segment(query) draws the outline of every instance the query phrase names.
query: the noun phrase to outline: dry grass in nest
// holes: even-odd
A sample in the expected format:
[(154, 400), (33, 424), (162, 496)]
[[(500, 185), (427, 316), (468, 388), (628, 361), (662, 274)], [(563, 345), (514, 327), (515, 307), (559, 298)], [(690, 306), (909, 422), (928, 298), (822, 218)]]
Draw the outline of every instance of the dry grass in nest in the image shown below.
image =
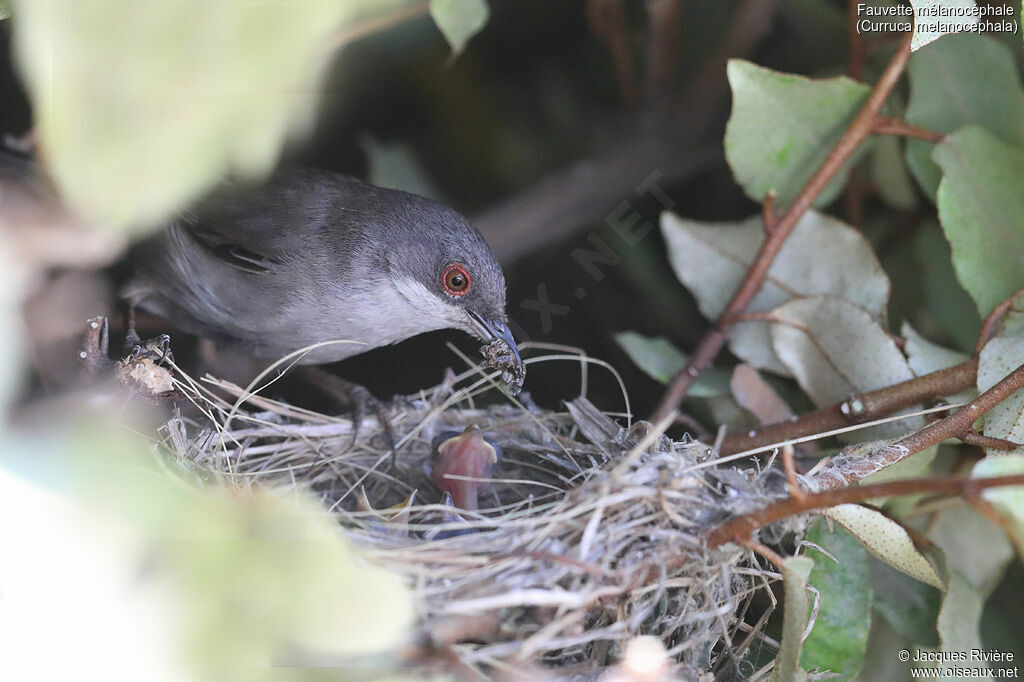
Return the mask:
[[(333, 511), (348, 537), (373, 560), (402, 575), (416, 592), (421, 620), (416, 652), (423, 660), (444, 660), (450, 671), (472, 669), (490, 675), (523, 672), (525, 665), (549, 678), (580, 675), (595, 678), (621, 657), (623, 645), (638, 635), (652, 635), (663, 641), (675, 673), (688, 680), (708, 671), (728, 678), (756, 673), (739, 665), (751, 646), (773, 645), (762, 632), (767, 613), (751, 626), (751, 605), (760, 594), (758, 609), (771, 608), (771, 583), (780, 578), (773, 570), (761, 568), (746, 549), (708, 550), (700, 540), (704, 531), (727, 516), (757, 508), (785, 493), (781, 477), (773, 471), (715, 466), (709, 446), (689, 440), (673, 442), (648, 423), (601, 412), (583, 396), (567, 402), (565, 411), (550, 411), (518, 403), (476, 407), (482, 393), (495, 389), (494, 379), (475, 368), (419, 395), (396, 399), (390, 407), (398, 447), (396, 457), (384, 449), (377, 419), (364, 419), (354, 438), (351, 420), (303, 410), (207, 377), (200, 384), (181, 374), (179, 387), (205, 416), (198, 419), (175, 418), (165, 426), (165, 443), (178, 457), (235, 485), (282, 484), (310, 489)], [(443, 430), (461, 430), (472, 423), (503, 449), (504, 457), (481, 497), (481, 510), (457, 516), (439, 503), (440, 493), (430, 476), (432, 438)], [(531, 363), (567, 359), (580, 363), (585, 395), (588, 363), (604, 364), (579, 355), (552, 355), (533, 359)]]

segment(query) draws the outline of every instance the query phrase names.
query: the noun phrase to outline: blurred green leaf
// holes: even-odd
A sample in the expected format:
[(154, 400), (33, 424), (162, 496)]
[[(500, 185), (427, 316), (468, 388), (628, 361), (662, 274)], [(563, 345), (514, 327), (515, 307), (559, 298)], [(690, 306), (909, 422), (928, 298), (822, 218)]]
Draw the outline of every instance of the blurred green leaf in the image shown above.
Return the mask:
[(6, 19), (10, 17), (10, 4), (9, 0), (0, 0), (0, 20)]
[(938, 191), (938, 203), (940, 220), (953, 251), (953, 261), (959, 280), (974, 300), (981, 315), (985, 315), (1024, 285), (1024, 191), (1019, 181), (1024, 175), (1024, 147), (1008, 145), (983, 129), (973, 126), (957, 131), (936, 147), (933, 156), (944, 172)]
[[(957, 571), (952, 570), (949, 577), (949, 585), (944, 597), (937, 623), (941, 644), (941, 651), (953, 653), (957, 652), (961, 653), (983, 648), (978, 626), (983, 606), (983, 600), (977, 589)], [(956, 673), (963, 671), (962, 663), (957, 663), (950, 657), (941, 664), (939, 678), (956, 677)]]
[[(399, 577), (359, 558), (327, 510), (294, 490), (276, 492), (256, 487), (246, 490), (210, 485), (198, 487), (175, 475), (174, 463), (160, 461), (146, 446), (111, 427), (102, 428), (103, 418), (88, 429), (46, 442), (42, 438), (15, 444), (28, 462), (43, 456), (69, 480), (57, 490), (30, 489), (39, 511), (28, 516), (7, 506), (0, 515), (0, 540), (6, 557), (17, 555), (29, 570), (0, 572), (0, 592), (21, 595), (43, 614), (56, 599), (61, 611), (83, 609), (90, 621), (115, 618), (141, 626), (115, 641), (98, 625), (103, 642), (90, 639), (96, 649), (89, 661), (123, 656), (126, 650), (157, 651), (200, 673), (202, 679), (242, 680), (275, 667), (297, 671), (358, 665), (368, 671), (383, 672), (398, 662), (397, 650), (414, 618), (412, 599)], [(31, 566), (40, 562), (33, 543), (54, 548), (49, 568), (33, 580)], [(23, 644), (34, 647), (35, 636), (52, 644), (51, 622), (43, 630), (23, 632)], [(141, 661), (158, 674), (163, 660)], [(17, 504), (0, 494), (0, 505)], [(136, 678), (157, 679), (137, 670)], [(94, 609), (93, 600), (111, 602)]]
[[(648, 337), (635, 332), (629, 331), (615, 334), (614, 339), (635, 364), (649, 376), (657, 381), (667, 384), (675, 374), (685, 366), (688, 358), (667, 339), (663, 337)], [(709, 397), (729, 395), (729, 382), (728, 373), (724, 370), (713, 368), (701, 374), (688, 393), (692, 397)]]
[(917, 17), (911, 44), (911, 51), (913, 52), (952, 32), (947, 30), (939, 31), (926, 29), (939, 25), (943, 27), (960, 26), (975, 26), (979, 20), (978, 16), (973, 14), (945, 16), (931, 16), (926, 13), (933, 10), (948, 9), (954, 12), (966, 10), (976, 7), (975, 0), (909, 0)]
[[(879, 323), (864, 310), (842, 299), (830, 296), (814, 296), (793, 300), (773, 310), (772, 315), (778, 321), (771, 325), (772, 344), (777, 355), (793, 374), (802, 388), (819, 408), (830, 405), (858, 393), (874, 390), (912, 379), (914, 375), (900, 350)], [(904, 421), (886, 424), (855, 432), (852, 437), (859, 441), (879, 439), (899, 435), (924, 424), (919, 416)]]
[(984, 600), (993, 591), (1004, 575), (1007, 564), (1012, 560), (1014, 553), (1003, 531), (997, 526), (965, 503), (959, 502), (945, 508), (936, 516), (929, 529), (928, 538), (942, 550), (947, 570), (961, 574), (979, 593)]
[[(981, 495), (1003, 514), (1013, 535), (1014, 543), (1020, 556), (1024, 560), (1024, 486), (1009, 486), (986, 489)], [(973, 478), (980, 478), (1019, 474), (1024, 473), (1024, 454), (1001, 454), (988, 456), (976, 464), (972, 473)]]
[(906, 165), (901, 147), (901, 140), (894, 136), (882, 136), (876, 142), (870, 161), (870, 173), (880, 197), (892, 207), (902, 210), (912, 210), (917, 204), (917, 195), (914, 184)]
[(152, 226), (205, 191), (224, 174), (257, 175), (270, 171), (289, 132), (308, 126), (319, 98), (318, 82), (338, 32), (371, 14), (383, 13), (409, 0), (371, 0), (222, 3), (197, 0), (155, 3), (114, 0), (103, 2), (50, 2), (15, 0), (14, 49), (32, 104), (42, 156), (66, 199), (84, 216), (107, 228)]
[(941, 591), (932, 585), (917, 580), (889, 566), (880, 560), (873, 557), (869, 559), (874, 597), (873, 608), (881, 614), (893, 629), (912, 643), (927, 646), (935, 646), (939, 644), (937, 628), (937, 619), (943, 596)]
[(901, 335), (906, 339), (905, 351), (907, 355), (909, 365), (917, 376), (921, 376), (960, 364), (968, 360), (969, 354), (943, 347), (930, 341), (917, 333), (910, 324), (905, 322), (901, 329)]
[[(994, 337), (985, 346), (980, 353), (977, 377), (978, 392), (986, 391), (1024, 363), (1024, 336)], [(1018, 443), (1024, 443), (1024, 390), (1014, 393), (984, 414), (984, 435), (1005, 439)], [(990, 449), (988, 455), (999, 455), (1002, 451)]]
[[(1024, 144), (1024, 95), (1016, 62), (1010, 50), (989, 36), (960, 34), (946, 37), (914, 54), (909, 63), (910, 96), (906, 116), (908, 122), (939, 133), (950, 133), (963, 126), (973, 124), (982, 126), (1004, 141)], [(923, 140), (909, 138), (906, 142), (906, 157), (911, 170), (925, 193), (934, 200), (941, 174), (931, 157), (934, 144)]]
[[(818, 518), (807, 531), (806, 540), (823, 548), (832, 558), (825, 556), (816, 559), (808, 581), (820, 593), (820, 604), (813, 630), (804, 642), (800, 665), (807, 670), (818, 669), (839, 674), (839, 679), (849, 679), (856, 675), (864, 662), (871, 619), (872, 594), (866, 552), (856, 539), (841, 528), (830, 532), (824, 519)], [(816, 551), (811, 546), (807, 552)]]
[[(884, 319), (889, 293), (889, 280), (868, 243), (860, 232), (833, 218), (811, 210), (797, 224), (770, 268), (765, 283), (748, 308), (752, 311), (767, 311), (797, 296), (828, 294), (840, 296), (865, 309), (875, 318)], [(665, 211), (662, 215), (661, 226), (672, 266), (678, 278), (696, 297), (701, 313), (710, 320), (721, 313), (740, 284), (764, 239), (764, 230), (759, 215), (737, 223), (709, 223), (689, 220)], [(768, 322), (751, 321), (735, 325), (730, 333), (730, 348), (734, 354), (757, 368), (784, 374), (790, 373), (772, 351)]]
[(900, 524), (874, 509), (854, 504), (843, 504), (824, 509), (821, 513), (845, 528), (872, 554), (890, 566), (916, 579), (942, 589), (942, 583), (932, 565), (916, 547), (907, 532)]
[(917, 313), (923, 323), (932, 322), (953, 341), (960, 350), (973, 349), (981, 323), (981, 318), (974, 302), (958, 279), (952, 261), (952, 253), (948, 242), (939, 225), (929, 220), (919, 230), (912, 243), (914, 258), (923, 272), (918, 296), (923, 299)]
[[(869, 87), (845, 77), (817, 80), (773, 71), (743, 60), (733, 59), (728, 62), (728, 77), (733, 95), (733, 105), (725, 136), (726, 157), (737, 181), (752, 200), (761, 203), (770, 189), (777, 191), (776, 206), (784, 207), (789, 205), (824, 159), (850, 123), (868, 95)], [(849, 170), (871, 144), (863, 144), (814, 202), (816, 206), (825, 206), (835, 198), (845, 183)]]
[[(918, 333), (909, 323), (905, 322), (901, 329), (901, 334), (906, 341), (904, 349), (911, 370), (918, 376), (922, 376), (966, 362), (969, 358), (968, 354), (955, 350), (943, 347), (930, 341)], [(976, 391), (970, 389), (945, 397), (952, 402), (966, 402), (976, 397)]]
[(808, 578), (815, 563), (812, 559), (805, 557), (792, 557), (785, 560), (783, 568), (784, 586), (784, 611), (781, 643), (771, 679), (780, 682), (806, 679), (806, 674), (800, 666), (802, 642), (809, 616), (809, 601), (807, 591)]
[(0, 230), (0, 338), (4, 339), (0, 347), (0, 414), (5, 414), (10, 402), (14, 397), (22, 376), (22, 364), (26, 347), (22, 325), (22, 298), (25, 294), (29, 273), (11, 257), (16, 251), (6, 243), (10, 238), (7, 232)]
[(485, 0), (430, 0), (430, 14), (450, 45), (454, 54), (458, 55), (463, 51), (469, 40), (485, 26), (489, 16), (489, 9)]

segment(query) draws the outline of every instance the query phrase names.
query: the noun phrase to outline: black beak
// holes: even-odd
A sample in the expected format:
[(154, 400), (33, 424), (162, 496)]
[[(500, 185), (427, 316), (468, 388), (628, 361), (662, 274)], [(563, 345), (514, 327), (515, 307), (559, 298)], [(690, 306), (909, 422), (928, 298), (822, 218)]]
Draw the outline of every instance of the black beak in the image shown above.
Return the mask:
[(516, 342), (505, 321), (501, 320), (497, 321), (488, 320), (473, 312), (468, 313), (476, 324), (478, 336), (484, 341), (491, 342), (500, 340), (506, 344), (513, 357), (514, 363), (512, 370), (513, 374), (521, 379), (525, 372)]

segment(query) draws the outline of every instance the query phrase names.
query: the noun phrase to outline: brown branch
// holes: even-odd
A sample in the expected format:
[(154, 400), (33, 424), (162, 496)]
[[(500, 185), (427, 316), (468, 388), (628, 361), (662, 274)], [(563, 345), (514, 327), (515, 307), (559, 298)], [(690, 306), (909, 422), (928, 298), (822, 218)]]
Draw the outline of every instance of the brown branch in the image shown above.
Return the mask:
[(645, 7), (648, 17), (648, 41), (646, 73), (646, 95), (648, 99), (657, 99), (663, 97), (673, 89), (677, 65), (680, 39), (680, 0), (646, 0)]
[(974, 400), (947, 417), (932, 424), (898, 441), (895, 445), (905, 447), (912, 454), (950, 438), (959, 438), (973, 429), (974, 422), (986, 412), (1024, 386), (1024, 365), (1021, 365)]
[(972, 359), (961, 364), (877, 390), (853, 396), (846, 400), (823, 409), (791, 420), (768, 425), (751, 431), (726, 435), (721, 446), (721, 454), (725, 455), (764, 447), (818, 433), (822, 433), (887, 416), (901, 410), (935, 398), (960, 392), (975, 386), (978, 360)]
[(921, 139), (935, 143), (941, 142), (946, 137), (942, 134), (931, 131), (909, 123), (903, 120), (890, 117), (878, 117), (872, 129), (873, 134), (891, 135)]
[(979, 354), (989, 340), (995, 336), (997, 332), (997, 328), (1002, 319), (1011, 309), (1015, 299), (1020, 295), (1024, 293), (1024, 288), (1022, 288), (998, 304), (986, 317), (981, 326), (974, 350), (975, 355)]
[(858, 8), (858, 0), (849, 0), (848, 5), (848, 24), (849, 58), (848, 75), (855, 80), (861, 80), (863, 75), (866, 52), (865, 46), (857, 30), (857, 23), (859, 19)]
[(984, 435), (973, 429), (959, 436), (959, 439), (966, 444), (972, 445), (988, 449), (995, 449), (1007, 451), (1011, 451), (1023, 446), (1018, 443), (1004, 439)]
[(939, 494), (954, 494), (967, 497), (989, 488), (1013, 485), (1024, 485), (1024, 473), (997, 477), (967, 478), (957, 476), (911, 479), (837, 489), (805, 494), (802, 498), (788, 497), (755, 512), (734, 518), (714, 528), (707, 536), (708, 547), (715, 547), (728, 542), (745, 545), (755, 530), (769, 524), (794, 515), (843, 504), (858, 503), (874, 498), (926, 493)]
[[(942, 477), (923, 479), (912, 479), (852, 487), (837, 487), (852, 482), (852, 476), (826, 467), (814, 479), (826, 488), (818, 492), (790, 496), (758, 511), (731, 519), (712, 530), (708, 537), (708, 544), (713, 547), (729, 541), (742, 543), (751, 537), (754, 530), (775, 521), (797, 514), (846, 503), (858, 503), (877, 497), (924, 493), (947, 493), (970, 497), (989, 487), (1007, 485), (1024, 485), (1024, 474), (987, 478)], [(878, 448), (881, 457), (893, 463), (950, 438), (958, 438), (973, 430), (973, 423), (983, 414), (1024, 386), (1024, 365), (1021, 365), (987, 391), (953, 414), (914, 433), (889, 446)], [(886, 462), (877, 457), (868, 473), (884, 466)]]
[(592, 32), (605, 45), (611, 56), (614, 65), (619, 91), (625, 105), (633, 109), (638, 103), (639, 98), (632, 55), (629, 45), (629, 38), (626, 24), (625, 11), (622, 0), (588, 0), (586, 7), (586, 16)]
[(713, 328), (704, 337), (686, 365), (673, 379), (652, 419), (656, 423), (676, 408), (700, 373), (710, 367), (727, 339), (728, 327), (722, 320), (744, 311), (760, 289), (771, 265), (793, 228), (819, 195), (866, 137), (871, 133), (879, 111), (902, 73), (909, 58), (912, 33), (908, 33), (901, 42), (889, 64), (872, 90), (864, 106), (835, 145), (821, 165), (808, 181), (787, 211), (778, 221), (771, 235), (767, 236), (741, 284)]

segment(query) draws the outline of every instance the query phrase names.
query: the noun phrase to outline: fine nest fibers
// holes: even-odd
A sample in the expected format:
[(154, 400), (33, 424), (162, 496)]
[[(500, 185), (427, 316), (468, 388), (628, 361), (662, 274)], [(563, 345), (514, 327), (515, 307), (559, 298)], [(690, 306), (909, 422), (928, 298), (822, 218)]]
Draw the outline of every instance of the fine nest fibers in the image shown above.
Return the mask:
[[(476, 407), (480, 394), (495, 388), (501, 371), (488, 376), (476, 367), (416, 395), (394, 399), (389, 407), (398, 455), (389, 452), (375, 416), (364, 419), (354, 434), (351, 420), (300, 409), (210, 377), (198, 382), (176, 370), (177, 388), (199, 407), (204, 418), (175, 417), (161, 429), (165, 446), (185, 464), (208, 472), (230, 485), (287, 485), (310, 490), (332, 511), (347, 536), (369, 559), (401, 575), (415, 591), (420, 622), (416, 643), (421, 655), (445, 650), (444, 665), (496, 673), (531, 662), (542, 666), (545, 677), (597, 676), (618, 660), (631, 638), (651, 634), (663, 642), (677, 673), (687, 678), (706, 672), (746, 678), (756, 667), (743, 661), (755, 649), (774, 644), (762, 631), (774, 601), (770, 585), (781, 577), (752, 558), (750, 551), (730, 545), (709, 551), (702, 542), (703, 533), (727, 517), (754, 510), (787, 493), (782, 476), (773, 469), (716, 467), (711, 447), (691, 440), (671, 441), (645, 422), (629, 423), (628, 415), (606, 415), (582, 396), (566, 402), (564, 411), (549, 411), (509, 398), (505, 404)], [(457, 513), (439, 503), (442, 495), (430, 476), (435, 435), (474, 425), (505, 453), (480, 497), (479, 511)], [(531, 363), (569, 359), (582, 365), (584, 388), (588, 363), (604, 364), (584, 356), (554, 355), (533, 358)]]

